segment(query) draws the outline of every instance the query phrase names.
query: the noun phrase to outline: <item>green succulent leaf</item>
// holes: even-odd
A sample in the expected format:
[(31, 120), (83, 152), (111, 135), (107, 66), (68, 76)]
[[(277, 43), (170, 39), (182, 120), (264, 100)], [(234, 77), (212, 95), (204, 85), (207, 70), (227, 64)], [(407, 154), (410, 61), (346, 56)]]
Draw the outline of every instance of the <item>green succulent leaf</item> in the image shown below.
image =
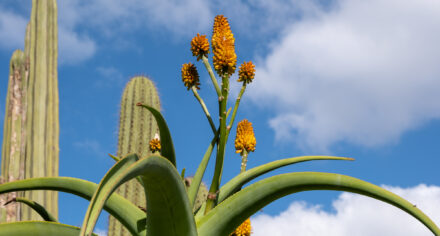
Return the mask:
[(202, 236), (215, 236), (228, 235), (246, 219), (271, 202), (284, 196), (298, 192), (316, 190), (333, 190), (350, 192), (368, 196), (395, 206), (408, 213), (420, 221), (436, 235), (440, 235), (440, 229), (435, 225), (433, 221), (414, 205), (397, 195), (391, 192), (370, 183), (348, 176), (337, 174), (313, 172), (301, 172), (278, 175), (259, 181), (241, 190), (225, 200), (208, 213), (197, 222), (199, 235)]
[[(105, 186), (106, 191), (102, 191), (96, 196), (103, 201), (118, 187), (122, 184), (140, 175), (144, 183), (146, 198), (148, 209), (148, 216), (146, 220), (146, 227), (149, 236), (161, 235), (174, 236), (181, 235), (196, 236), (197, 232), (191, 206), (187, 196), (185, 187), (178, 172), (173, 164), (163, 156), (154, 155), (143, 158), (132, 164), (121, 174), (115, 175), (115, 179), (107, 182)], [(84, 227), (87, 227), (86, 235), (90, 229), (93, 229), (96, 215), (91, 215)], [(99, 212), (101, 204), (94, 204), (92, 211)]]
[(158, 125), (160, 133), (160, 140), (162, 148), (161, 149), (161, 155), (167, 159), (175, 166), (176, 166), (176, 159), (175, 154), (174, 147), (171, 136), (170, 131), (163, 116), (162, 115), (158, 110), (152, 107), (142, 103), (138, 103), (137, 106), (140, 106), (147, 109), (151, 112), (155, 119)]
[[(51, 190), (64, 192), (73, 194), (88, 200), (90, 200), (97, 188), (97, 184), (80, 179), (68, 177), (44, 177), (40, 178), (34, 178), (5, 183), (0, 185), (0, 194), (18, 191), (41, 190)], [(137, 232), (138, 224), (145, 221), (145, 212), (144, 212), (136, 206), (118, 194), (114, 193), (110, 197), (106, 202), (104, 209), (121, 222), (132, 234)], [(78, 235), (79, 231), (75, 234)]]
[(80, 228), (74, 226), (62, 224), (54, 222), (44, 221), (24, 221), (20, 222), (4, 223), (0, 224), (0, 236), (21, 236), (25, 235), (40, 236), (56, 235), (59, 236), (76, 236), (80, 233)]
[(299, 157), (295, 157), (283, 159), (275, 161), (255, 167), (237, 175), (220, 188), (218, 201), (221, 202), (237, 191), (241, 189), (243, 185), (262, 175), (271, 171), (285, 166), (307, 161), (320, 160), (346, 160), (351, 161), (355, 159), (351, 158), (344, 157), (326, 156), (301, 156)]
[(22, 197), (16, 197), (9, 201), (4, 204), (5, 205), (7, 205), (13, 202), (19, 202), (25, 204), (31, 208), (39, 214), (43, 219), (43, 220), (48, 221), (57, 222), (57, 219), (48, 212), (43, 206), (36, 202), (32, 200)]
[(188, 189), (188, 194), (189, 200), (192, 206), (193, 206), (203, 177), (207, 166), (211, 156), (213, 150), (218, 138), (218, 131), (208, 147), (196, 172), (192, 180), (192, 182), (189, 188)]
[(140, 158), (135, 154), (130, 154), (120, 159), (109, 171), (108, 171), (99, 184), (97, 189), (94, 194), (90, 202), (85, 216), (83, 222), (80, 235), (89, 235), (93, 230), (93, 226), (95, 225), (107, 198), (112, 194), (105, 194), (112, 191), (111, 187), (118, 178), (119, 175), (123, 174), (126, 169), (132, 164), (136, 162)]

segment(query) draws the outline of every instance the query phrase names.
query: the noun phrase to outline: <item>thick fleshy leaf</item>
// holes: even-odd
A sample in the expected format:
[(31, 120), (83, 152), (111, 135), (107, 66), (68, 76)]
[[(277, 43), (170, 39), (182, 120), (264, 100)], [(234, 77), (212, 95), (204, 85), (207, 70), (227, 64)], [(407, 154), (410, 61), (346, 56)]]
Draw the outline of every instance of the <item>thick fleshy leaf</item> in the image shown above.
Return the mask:
[(338, 174), (313, 172), (301, 172), (278, 175), (259, 181), (241, 190), (225, 200), (208, 213), (197, 222), (199, 235), (202, 236), (215, 236), (228, 235), (245, 220), (249, 217), (268, 204), (284, 196), (298, 192), (314, 190), (334, 190), (351, 192), (363, 195), (377, 199), (395, 206), (410, 214), (421, 222), (426, 226), (436, 235), (440, 235), (440, 229), (435, 225), (433, 221), (414, 205), (397, 195), (375, 185), (352, 177)]
[(196, 199), (197, 194), (203, 177), (207, 166), (209, 162), (213, 149), (217, 141), (218, 137), (218, 132), (217, 132), (214, 137), (204, 155), (194, 176), (190, 186), (189, 186), (188, 190), (188, 194), (189, 200), (192, 206), (193, 206)]
[(4, 223), (0, 224), (0, 236), (22, 236), (26, 235), (39, 236), (48, 236), (52, 235), (61, 236), (76, 236), (80, 233), (80, 228), (69, 225), (62, 224), (54, 222), (42, 221), (23, 221), (21, 222)]
[[(136, 162), (140, 158), (135, 154), (129, 154), (118, 161), (106, 174), (102, 179), (90, 202), (85, 216), (83, 222), (80, 235), (86, 235), (87, 232), (90, 233), (92, 232), (93, 228), (89, 228), (86, 226), (95, 225), (98, 218), (104, 205), (106, 200), (110, 194), (105, 193), (111, 191), (111, 187), (121, 174), (132, 164)], [(90, 219), (95, 220), (95, 222), (91, 221)]]
[[(54, 190), (73, 194), (86, 199), (90, 200), (97, 188), (97, 184), (80, 179), (68, 177), (43, 177), (41, 178), (34, 178), (5, 183), (0, 185), (0, 194), (17, 191), (40, 190)], [(126, 199), (118, 194), (113, 193), (104, 206), (104, 209), (121, 222), (132, 234), (138, 231), (138, 225), (142, 224), (145, 220), (145, 212), (144, 212), (136, 206)], [(78, 235), (79, 231), (75, 234)]]
[[(145, 189), (148, 216), (146, 222), (146, 227), (149, 236), (161, 235), (174, 236), (182, 235), (193, 236), (197, 235), (192, 209), (187, 196), (184, 184), (174, 165), (164, 157), (156, 155), (152, 155), (141, 159), (125, 170), (123, 174), (117, 176), (117, 180), (112, 181), (107, 183), (106, 189), (112, 189), (109, 191), (101, 192), (102, 196), (96, 196), (104, 201), (114, 190), (122, 184), (140, 175), (144, 183)], [(89, 220), (90, 224), (86, 224), (87, 229), (93, 229), (95, 220), (92, 215)], [(96, 203), (94, 211), (100, 211), (99, 204)]]
[(351, 158), (344, 157), (326, 156), (298, 156), (300, 157), (295, 157), (283, 159), (275, 161), (255, 167), (237, 175), (220, 188), (218, 202), (221, 202), (237, 191), (241, 189), (243, 185), (262, 175), (271, 171), (285, 166), (307, 161), (320, 160), (347, 160), (351, 161), (355, 159)]
[(57, 222), (57, 219), (48, 212), (43, 206), (36, 202), (32, 200), (22, 197), (17, 197), (5, 203), (4, 205), (7, 205), (13, 202), (19, 202), (25, 204), (31, 208), (40, 215), (43, 219), (43, 220), (48, 221)]
[(137, 106), (140, 106), (147, 109), (151, 112), (155, 119), (158, 125), (160, 133), (161, 153), (161, 155), (167, 159), (175, 166), (176, 166), (176, 159), (175, 154), (174, 147), (169, 129), (164, 118), (160, 112), (154, 108), (147, 105), (146, 104), (138, 103)]

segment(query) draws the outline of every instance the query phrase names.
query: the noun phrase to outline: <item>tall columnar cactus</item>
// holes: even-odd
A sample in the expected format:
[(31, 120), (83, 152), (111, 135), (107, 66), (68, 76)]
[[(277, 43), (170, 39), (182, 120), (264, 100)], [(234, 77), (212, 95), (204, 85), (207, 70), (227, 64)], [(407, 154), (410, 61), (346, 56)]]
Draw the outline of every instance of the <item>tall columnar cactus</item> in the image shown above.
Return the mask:
[[(158, 93), (152, 81), (143, 76), (136, 76), (129, 81), (124, 90), (121, 102), (117, 156), (122, 157), (130, 153), (135, 153), (142, 157), (151, 154), (149, 148), (149, 141), (154, 138), (155, 134), (159, 132), (157, 124), (150, 112), (144, 109), (140, 109), (135, 105), (139, 102), (145, 103), (159, 110), (160, 104)], [(117, 192), (139, 207), (146, 207), (144, 189), (135, 179), (119, 187)], [(131, 235), (116, 219), (110, 216), (108, 236)]]
[[(2, 154), (3, 158), (1, 172), (2, 170), (2, 181), (9, 182), (20, 179), (23, 179), (24, 174), (22, 169), (24, 157), (24, 136), (25, 134), (23, 128), (25, 124), (25, 92), (23, 89), (26, 84), (28, 76), (28, 67), (26, 64), (26, 58), (24, 52), (21, 50), (16, 50), (13, 54), (10, 63), (10, 69), (8, 90), (7, 99), (7, 106), (5, 119), (4, 136), (4, 140), (2, 150)], [(12, 204), (2, 209), (2, 222), (20, 220), (20, 205)], [(2, 205), (13, 198), (17, 197), (17, 193), (13, 192), (6, 195), (7, 196), (2, 196), (0, 204)]]
[[(55, 0), (32, 0), (32, 7), (31, 18), (26, 30), (25, 43), (25, 52), (18, 50), (14, 52), (11, 61), (11, 66), (6, 107), (6, 118), (4, 124), (4, 136), (2, 150), (2, 181), (8, 182), (17, 179), (37, 177), (58, 176), (59, 128), (57, 70), (57, 6)], [(42, 218), (28, 207), (20, 207), (18, 203), (11, 203), (6, 209), (7, 213), (4, 217), (4, 210), (1, 211), (2, 215), (1, 220), (9, 221), (22, 220), (34, 220)], [(28, 198), (42, 204), (53, 215), (57, 217), (58, 192), (40, 191), (34, 191), (23, 194)], [(15, 196), (10, 195), (5, 198), (3, 195), (1, 201), (5, 201)]]

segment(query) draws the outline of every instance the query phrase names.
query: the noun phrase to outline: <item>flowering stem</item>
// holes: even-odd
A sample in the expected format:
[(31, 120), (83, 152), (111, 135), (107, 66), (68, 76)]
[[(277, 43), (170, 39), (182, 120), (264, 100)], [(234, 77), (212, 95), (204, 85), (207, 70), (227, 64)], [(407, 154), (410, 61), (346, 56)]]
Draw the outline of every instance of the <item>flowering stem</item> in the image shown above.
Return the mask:
[(247, 153), (246, 149), (244, 149), (241, 154), (242, 158), (241, 166), (241, 170), (240, 173), (242, 173), (246, 171), (246, 167), (247, 163), (248, 151)]
[(193, 86), (191, 88), (193, 92), (194, 95), (199, 102), (202, 107), (203, 111), (204, 111), (207, 118), (214, 133), (214, 135), (217, 131), (210, 114), (203, 100), (198, 93), (196, 88), (197, 87)]
[(228, 94), (229, 90), (229, 75), (225, 74), (222, 78), (222, 95), (219, 100), (220, 106), (219, 105), (220, 127), (220, 132), (219, 141), (216, 159), (215, 170), (211, 185), (209, 190), (207, 202), (206, 203), (205, 214), (209, 212), (213, 208), (214, 208), (217, 203), (218, 190), (220, 185), (223, 166), (224, 156), (227, 139), (226, 131), (226, 116), (227, 112), (226, 111)]
[(232, 114), (230, 121), (228, 126), (227, 135), (229, 135), (230, 130), (232, 127), (239, 105), (241, 98), (245, 91), (246, 87), (246, 82), (243, 82), (243, 84), (239, 94), (236, 100)]
[(204, 54), (202, 57), (202, 59), (203, 63), (209, 74), (214, 86), (218, 96), (219, 97), (223, 96), (219, 86), (216, 78), (211, 67), (207, 58)]

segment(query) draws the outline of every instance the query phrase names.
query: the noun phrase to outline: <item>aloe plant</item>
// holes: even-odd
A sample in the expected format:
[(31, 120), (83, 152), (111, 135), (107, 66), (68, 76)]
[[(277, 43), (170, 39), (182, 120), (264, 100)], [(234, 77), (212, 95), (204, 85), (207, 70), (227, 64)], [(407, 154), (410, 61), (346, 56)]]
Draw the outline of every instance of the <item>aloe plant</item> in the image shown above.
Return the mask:
[[(153, 82), (144, 76), (134, 76), (127, 84), (124, 90), (121, 101), (118, 144), (117, 156), (122, 157), (130, 153), (136, 153), (142, 157), (152, 154), (148, 147), (148, 143), (159, 131), (158, 127), (154, 118), (149, 111), (141, 109), (137, 109), (136, 103), (141, 102), (148, 104), (158, 110), (160, 110), (160, 102), (157, 90)], [(146, 204), (143, 186), (135, 180), (132, 180), (118, 188), (116, 192), (141, 208), (145, 208)], [(108, 236), (114, 236), (129, 235), (129, 232), (113, 217), (109, 215), (109, 221)]]
[[(57, 6), (55, 0), (40, 1), (33, 0), (31, 18), (26, 30), (25, 43), (25, 48), (24, 52), (20, 50), (14, 51), (11, 61), (9, 84), (6, 105), (6, 118), (4, 124), (4, 135), (2, 149), (2, 181), (6, 182), (26, 178), (49, 176), (58, 176), (59, 130), (57, 67)], [(0, 210), (1, 216), (1, 222), (20, 220), (37, 220), (42, 218), (36, 213), (30, 207), (21, 207), (20, 204), (13, 203)], [(58, 214), (58, 192), (44, 191), (26, 192), (24, 196), (45, 206), (50, 213), (56, 218)], [(1, 197), (0, 202), (5, 202), (17, 197), (23, 196), (23, 193), (13, 193)]]
[[(0, 194), (21, 191), (43, 189), (61, 191), (77, 195), (90, 200), (89, 206), (80, 229), (70, 226), (52, 222), (25, 222), (0, 224), (0, 234), (14, 235), (56, 233), (56, 235), (91, 235), (102, 210), (106, 210), (126, 227), (132, 235), (147, 235), (224, 236), (231, 235), (244, 222), (246, 229), (243, 235), (249, 235), (249, 217), (268, 204), (284, 196), (304, 191), (323, 190), (334, 190), (352, 192), (376, 199), (392, 205), (408, 213), (425, 225), (433, 234), (440, 235), (440, 230), (434, 222), (414, 205), (395, 194), (375, 185), (353, 177), (333, 173), (305, 172), (287, 173), (273, 176), (257, 181), (243, 188), (243, 186), (261, 175), (285, 166), (307, 161), (322, 160), (341, 160), (352, 161), (352, 158), (327, 156), (305, 156), (282, 159), (247, 170), (246, 165), (249, 155), (255, 150), (256, 142), (250, 122), (244, 121), (238, 124), (235, 142), (236, 151), (242, 156), (241, 173), (222, 186), (221, 179), (226, 144), (234, 123), (240, 102), (247, 85), (254, 79), (255, 69), (251, 62), (244, 62), (239, 69), (239, 81), (243, 84), (233, 108), (228, 109), (229, 79), (236, 69), (235, 40), (226, 18), (218, 15), (215, 19), (211, 47), (214, 54), (213, 60), (214, 71), (208, 59), (209, 43), (204, 35), (198, 35), (190, 42), (193, 55), (203, 62), (213, 83), (219, 102), (219, 120), (216, 126), (198, 90), (200, 85), (198, 71), (193, 63), (184, 64), (182, 68), (182, 79), (187, 89), (191, 91), (199, 102), (213, 132), (213, 136), (189, 185), (184, 177), (184, 171), (180, 174), (176, 165), (176, 157), (170, 131), (160, 111), (150, 105), (139, 102), (136, 109), (149, 111), (157, 122), (160, 137), (150, 142), (150, 148), (156, 152), (143, 157), (133, 152), (124, 156), (112, 157), (117, 161), (97, 185), (83, 180), (65, 177), (57, 177), (35, 178), (0, 184)], [(145, 194), (147, 208), (145, 212), (116, 192), (119, 187), (136, 178), (141, 184)], [(216, 152), (214, 172), (208, 194), (198, 210), (196, 206), (199, 189), (203, 187), (202, 180), (213, 152)], [(218, 73), (221, 79), (220, 85), (213, 71)]]

